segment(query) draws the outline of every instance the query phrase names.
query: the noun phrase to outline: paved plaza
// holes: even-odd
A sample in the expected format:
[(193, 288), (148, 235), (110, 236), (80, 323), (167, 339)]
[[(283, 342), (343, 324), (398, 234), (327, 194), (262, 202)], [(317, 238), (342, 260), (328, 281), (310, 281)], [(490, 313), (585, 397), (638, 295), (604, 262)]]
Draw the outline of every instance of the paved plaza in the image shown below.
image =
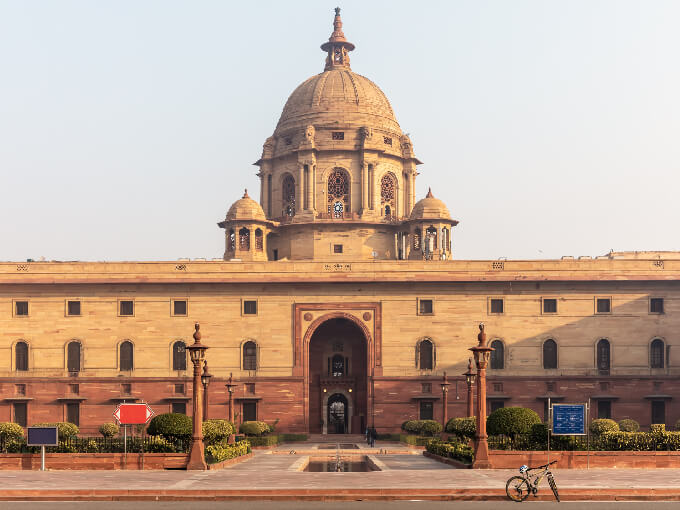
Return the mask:
[[(71, 499), (75, 500), (100, 499), (322, 499), (505, 499), (505, 482), (516, 470), (481, 470), (457, 469), (424, 456), (421, 451), (389, 443), (377, 444), (375, 448), (361, 448), (353, 450), (342, 450), (343, 454), (367, 455), (376, 461), (381, 471), (337, 473), (303, 472), (296, 469), (301, 460), (309, 454), (335, 456), (336, 450), (319, 450), (317, 444), (287, 444), (274, 450), (257, 450), (251, 458), (221, 470), (201, 472), (169, 471), (0, 471), (0, 499)], [(555, 470), (554, 474), (563, 499), (583, 499), (586, 495), (593, 499), (667, 499), (680, 500), (680, 469), (593, 469), (589, 470)], [(538, 495), (545, 500), (553, 499), (549, 487), (545, 484)]]

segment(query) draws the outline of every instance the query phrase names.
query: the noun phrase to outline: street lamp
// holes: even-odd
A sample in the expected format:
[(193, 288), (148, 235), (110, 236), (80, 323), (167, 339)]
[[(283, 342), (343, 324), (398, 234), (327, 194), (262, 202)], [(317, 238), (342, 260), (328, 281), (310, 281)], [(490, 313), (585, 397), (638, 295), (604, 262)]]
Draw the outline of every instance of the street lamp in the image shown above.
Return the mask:
[(450, 384), (447, 378), (446, 372), (444, 372), (443, 377), (443, 381), (440, 385), (442, 390), (443, 402), (443, 428), (445, 432), (448, 417), (448, 388)]
[(469, 358), (468, 369), (464, 374), (467, 386), (467, 417), (471, 417), (474, 416), (473, 403), (473, 394), (472, 387), (475, 382), (476, 378), (476, 374), (471, 370), (473, 369), (472, 362), (472, 358)]
[(200, 325), (196, 322), (193, 337), (195, 341), (192, 345), (186, 347), (189, 353), (194, 369), (192, 402), (193, 404), (193, 430), (191, 442), (191, 448), (187, 470), (206, 470), (207, 466), (205, 461), (202, 428), (201, 382), (201, 365), (205, 357), (205, 351), (209, 348), (200, 342), (201, 338)]
[(476, 436), (473, 468), (487, 469), (492, 467), (489, 458), (488, 444), (486, 430), (486, 369), (491, 353), (494, 349), (487, 346), (486, 341), (486, 334), (484, 330), (484, 324), (480, 322), (479, 326), (480, 332), (478, 335), (478, 345), (469, 349), (473, 352), (477, 370), (477, 403), (476, 426)]
[(204, 364), (203, 373), (201, 376), (201, 381), (204, 389), (203, 406), (204, 407), (203, 414), (204, 414), (203, 419), (208, 421), (208, 405), (209, 407), (208, 398), (208, 390), (212, 374), (209, 373), (208, 368), (207, 359)]

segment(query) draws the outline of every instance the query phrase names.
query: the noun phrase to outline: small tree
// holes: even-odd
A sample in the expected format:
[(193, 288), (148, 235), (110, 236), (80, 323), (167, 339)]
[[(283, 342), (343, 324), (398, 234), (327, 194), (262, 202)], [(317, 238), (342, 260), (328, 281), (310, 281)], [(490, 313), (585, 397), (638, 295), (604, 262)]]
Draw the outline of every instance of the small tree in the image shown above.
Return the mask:
[(270, 432), (270, 426), (264, 422), (260, 421), (244, 421), (240, 426), (240, 432), (248, 436), (261, 436)]
[(465, 438), (470, 439), (474, 438), (476, 431), (476, 417), (461, 417), (459, 418), (453, 418), (448, 421), (445, 428), (446, 432), (453, 434), (460, 438)]
[(159, 435), (169, 440), (182, 439), (188, 439), (192, 434), (193, 430), (192, 421), (189, 416), (179, 413), (166, 413), (155, 416), (148, 425), (147, 433), (154, 436)]
[(640, 426), (638, 422), (632, 419), (624, 419), (618, 422), (619, 430), (625, 432), (639, 432)]
[(590, 432), (595, 436), (599, 436), (602, 434), (610, 432), (619, 432), (619, 426), (614, 420), (608, 419), (595, 419), (590, 424)]
[(537, 413), (531, 409), (518, 407), (499, 408), (488, 416), (487, 421), (487, 430), (490, 435), (505, 435), (513, 438), (517, 435), (524, 435), (530, 432), (533, 425), (541, 423), (541, 420)]
[(204, 439), (207, 445), (217, 443), (227, 438), (234, 433), (234, 429), (232, 423), (226, 420), (213, 419), (203, 422), (203, 428), (202, 428)]
[(79, 428), (75, 424), (68, 422), (58, 422), (54, 423), (38, 423), (33, 426), (40, 427), (57, 427), (58, 431), (58, 437), (60, 441), (65, 441), (73, 437), (76, 437), (79, 433)]
[(99, 430), (100, 434), (105, 438), (110, 438), (114, 437), (119, 434), (120, 429), (118, 425), (114, 423), (105, 423), (99, 426)]

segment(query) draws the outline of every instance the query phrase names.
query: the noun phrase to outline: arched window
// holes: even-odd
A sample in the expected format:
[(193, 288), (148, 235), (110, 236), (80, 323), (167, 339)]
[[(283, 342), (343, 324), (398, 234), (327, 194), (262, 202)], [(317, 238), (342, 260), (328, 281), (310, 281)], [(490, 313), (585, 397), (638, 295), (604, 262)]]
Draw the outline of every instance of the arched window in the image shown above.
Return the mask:
[(328, 205), (328, 213), (335, 218), (342, 218), (345, 214), (350, 212), (349, 177), (345, 171), (337, 169), (330, 174), (328, 181), (327, 197)]
[(436, 248), (437, 244), (437, 229), (433, 226), (431, 226), (426, 229), (426, 236), (424, 245), (425, 253), (427, 258), (431, 258)]
[(250, 231), (245, 226), (239, 230), (239, 249), (242, 251), (250, 251)]
[(650, 362), (651, 368), (664, 368), (664, 342), (660, 339), (657, 338), (652, 341), (650, 347)]
[(67, 370), (70, 372), (79, 372), (81, 369), (81, 347), (80, 343), (76, 341), (73, 341), (68, 344), (67, 349)]
[(257, 370), (257, 347), (256, 343), (252, 341), (247, 341), (243, 346), (243, 370)]
[(557, 345), (555, 341), (551, 339), (547, 339), (543, 344), (543, 369), (556, 369), (558, 365), (557, 349)]
[(381, 204), (384, 216), (389, 219), (394, 212), (396, 200), (396, 184), (394, 176), (388, 173), (381, 178)]
[(172, 352), (172, 356), (173, 370), (180, 371), (185, 371), (187, 366), (186, 351), (186, 344), (182, 341), (177, 341), (173, 343)]
[(345, 374), (345, 358), (339, 354), (335, 354), (332, 358), (331, 362), (332, 372), (332, 377), (343, 377)]
[(432, 370), (434, 365), (434, 347), (432, 342), (428, 339), (423, 339), (417, 346), (417, 357), (416, 361), (420, 370)]
[(295, 181), (292, 175), (286, 174), (282, 182), (282, 193), (283, 215), (286, 216), (291, 217), (295, 215), (296, 208), (295, 197)]
[(263, 234), (262, 230), (259, 228), (255, 230), (255, 247), (256, 251), (263, 251)]
[(235, 252), (236, 240), (236, 236), (234, 230), (235, 229), (230, 229), (229, 233), (228, 244), (228, 250), (233, 252), (234, 250)]
[(132, 342), (128, 341), (125, 341), (121, 343), (119, 348), (120, 352), (120, 371), (129, 371), (133, 370), (133, 350), (134, 350)]
[(504, 369), (504, 345), (502, 341), (498, 340), (491, 341), (490, 347), (494, 349), (491, 353), (490, 358), (490, 369)]
[(604, 339), (600, 339), (597, 344), (596, 351), (596, 362), (598, 371), (600, 375), (609, 375), (610, 367), (610, 344), (608, 340)]
[(28, 371), (28, 344), (22, 341), (18, 341), (15, 346), (15, 370), (20, 371)]

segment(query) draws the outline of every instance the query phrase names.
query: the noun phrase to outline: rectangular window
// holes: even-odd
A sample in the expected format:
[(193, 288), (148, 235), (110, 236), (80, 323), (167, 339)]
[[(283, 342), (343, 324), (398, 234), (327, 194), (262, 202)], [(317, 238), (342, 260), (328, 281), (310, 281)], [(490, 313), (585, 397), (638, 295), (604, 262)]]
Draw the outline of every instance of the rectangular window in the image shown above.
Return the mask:
[(596, 313), (601, 314), (606, 314), (611, 313), (611, 298), (596, 298)]
[(177, 394), (184, 394), (185, 392), (185, 386), (186, 385), (182, 384), (177, 383), (179, 384), (174, 384), (174, 392)]
[(121, 386), (121, 394), (124, 395), (131, 395), (132, 391), (132, 387), (131, 383), (122, 383)]
[(492, 413), (497, 410), (503, 408), (504, 408), (504, 401), (502, 400), (497, 400), (493, 399), (495, 400), (490, 400), (490, 412)]
[(120, 300), (119, 303), (119, 316), (134, 316), (134, 301), (130, 300)]
[(489, 310), (491, 314), (504, 314), (504, 300), (501, 298), (493, 298), (489, 300)]
[(665, 413), (665, 401), (651, 401), (651, 424), (666, 424)]
[(173, 300), (173, 316), (186, 316), (187, 314), (187, 301), (185, 300)]
[(598, 415), (598, 419), (611, 419), (612, 414), (611, 411), (611, 401), (607, 400), (599, 400), (597, 408)]
[(15, 387), (15, 391), (16, 395), (21, 396), (25, 396), (26, 394), (26, 385), (24, 384), (16, 384)]
[(27, 427), (27, 404), (24, 402), (16, 402), (13, 404), (14, 418), (14, 423), (15, 423), (23, 427)]
[(69, 392), (74, 395), (78, 395), (79, 393), (79, 385), (77, 384), (69, 384)]
[(342, 254), (343, 252), (343, 245), (341, 244), (334, 244), (333, 247), (333, 253), (336, 254)]
[(433, 402), (429, 401), (420, 401), (420, 420), (433, 420)]
[(173, 402), (171, 408), (171, 412), (177, 414), (186, 414), (186, 403), (184, 402)]
[(16, 301), (14, 302), (15, 306), (15, 316), (28, 316), (29, 314), (29, 306), (28, 301)]
[(246, 315), (257, 315), (257, 301), (255, 300), (244, 300), (243, 303), (243, 314)]
[(332, 132), (332, 140), (344, 140), (344, 132)]
[(390, 137), (384, 136), (383, 138), (384, 144), (391, 146), (392, 146), (392, 138)]
[(431, 383), (421, 383), (422, 393), (426, 393), (431, 394), (432, 392), (432, 387)]
[(243, 402), (242, 407), (243, 417), (243, 421), (257, 421), (257, 402), (253, 401), (254, 402)]
[(67, 315), (70, 316), (80, 316), (81, 314), (81, 302), (79, 301), (74, 300), (70, 300), (68, 301), (67, 302)]
[(495, 383), (493, 383), (493, 388), (494, 392), (502, 392), (503, 390), (503, 384), (499, 382)]
[(72, 423), (78, 426), (80, 425), (79, 421), (80, 413), (80, 403), (67, 403), (66, 408), (67, 422)]
[(555, 383), (553, 382), (546, 382), (546, 388), (547, 392), (554, 392), (555, 390)]
[(608, 382), (601, 382), (599, 383), (600, 387), (600, 390), (604, 391), (608, 391), (610, 387), (610, 386)]
[(253, 395), (255, 394), (255, 384), (253, 383), (246, 383), (245, 385), (246, 393)]
[(663, 314), (664, 312), (664, 299), (662, 298), (650, 298), (650, 305), (649, 309), (650, 313), (655, 314)]
[(418, 315), (433, 315), (433, 299), (418, 299)]
[(543, 301), (543, 313), (546, 314), (552, 314), (557, 313), (557, 299), (553, 298), (544, 298)]

